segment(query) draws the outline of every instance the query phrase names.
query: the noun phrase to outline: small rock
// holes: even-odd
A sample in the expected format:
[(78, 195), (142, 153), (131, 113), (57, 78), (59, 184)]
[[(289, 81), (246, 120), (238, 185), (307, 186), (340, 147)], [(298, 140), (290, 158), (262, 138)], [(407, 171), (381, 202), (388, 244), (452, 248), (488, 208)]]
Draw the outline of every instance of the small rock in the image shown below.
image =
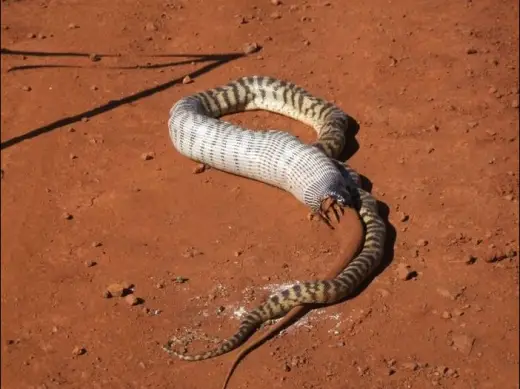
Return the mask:
[(498, 90), (494, 87), (490, 87), (488, 91), (489, 94), (495, 94), (497, 91)]
[(225, 308), (224, 306), (219, 306), (216, 311), (217, 314), (219, 314), (223, 312), (224, 312)]
[(96, 247), (101, 247), (102, 245), (102, 243), (97, 241), (94, 241), (91, 243), (91, 247), (95, 248)]
[(80, 347), (76, 346), (72, 351), (73, 356), (78, 356), (86, 354), (87, 350), (83, 347)]
[(28, 33), (30, 34), (27, 34), (27, 38), (32, 39), (36, 38), (36, 34), (32, 33)]
[(471, 265), (475, 263), (476, 263), (477, 259), (478, 258), (472, 255), (469, 255), (465, 262), (467, 265)]
[(158, 27), (152, 22), (147, 22), (145, 26), (145, 30), (149, 32), (157, 31), (158, 29)]
[(133, 294), (129, 294), (125, 296), (124, 299), (127, 304), (131, 306), (134, 306), (140, 303), (140, 299)]
[(308, 40), (304, 40), (303, 43), (305, 46), (310, 46), (311, 42)]
[(477, 54), (478, 52), (478, 50), (474, 48), (469, 48), (466, 50), (466, 54), (470, 55)]
[(101, 56), (97, 54), (93, 53), (89, 55), (89, 59), (93, 62), (97, 62), (101, 60)]
[(237, 257), (238, 257), (244, 252), (240, 250), (238, 250), (234, 252), (234, 256)]
[(73, 215), (69, 213), (65, 212), (62, 214), (62, 218), (66, 220), (71, 220), (73, 219)]
[(282, 18), (282, 14), (279, 12), (274, 12), (270, 14), (271, 19), (280, 19)]
[(427, 246), (429, 242), (427, 240), (423, 239), (419, 239), (417, 242), (417, 246), (422, 247), (423, 247)]
[(177, 276), (174, 281), (175, 283), (179, 283), (181, 284), (186, 282), (190, 279), (181, 276)]
[(106, 291), (109, 294), (104, 296), (107, 298), (114, 297), (122, 297), (127, 294), (129, 293), (130, 285), (129, 285), (125, 283), (113, 283), (106, 287), (105, 293)]
[(399, 217), (400, 222), (405, 222), (409, 220), (409, 215), (405, 214), (404, 212), (400, 212)]
[(188, 75), (187, 75), (183, 78), (182, 83), (186, 85), (187, 84), (189, 84), (193, 82), (192, 78)]
[(23, 85), (21, 89), (24, 91), (28, 92), (32, 90), (33, 89), (29, 86), (25, 85), (24, 87)]
[(395, 374), (396, 370), (393, 368), (389, 368), (386, 370), (386, 374), (389, 376), (390, 376), (394, 374)]
[(489, 250), (490, 249), (484, 260), (488, 263), (492, 263), (499, 262), (507, 258), (508, 258), (508, 254), (498, 250), (496, 250), (494, 244), (492, 248), (490, 244)]
[(87, 117), (82, 117), (81, 120), (83, 123), (87, 123), (89, 120), (89, 118)]
[(519, 108), (519, 101), (517, 100), (513, 100), (511, 103), (511, 107), (514, 108)]
[(419, 365), (415, 362), (405, 362), (401, 364), (401, 367), (406, 370), (415, 371), (419, 368)]
[(243, 52), (247, 55), (248, 54), (252, 54), (257, 52), (260, 51), (261, 47), (258, 43), (254, 42), (250, 43), (246, 43), (243, 48)]
[(76, 131), (74, 127), (69, 127), (67, 131), (70, 133), (72, 133)]
[(468, 122), (467, 125), (470, 129), (477, 127), (479, 124), (479, 122), (478, 121), (474, 121), (472, 122)]
[(76, 29), (80, 27), (78, 25), (74, 23), (70, 23), (68, 26), (68, 29)]
[(453, 349), (454, 349), (461, 352), (466, 355), (469, 355), (471, 351), (475, 341), (475, 338), (469, 336), (465, 334), (460, 334), (462, 335), (456, 335), (452, 336), (452, 345)]
[(504, 196), (504, 199), (508, 201), (512, 201), (514, 200), (514, 196), (511, 194), (507, 194), (509, 195)]
[(38, 33), (37, 36), (38, 39), (42, 39), (40, 40), (46, 39), (46, 35), (45, 35), (42, 33)]
[(457, 308), (456, 308), (452, 310), (452, 315), (455, 316), (460, 316), (464, 315), (464, 311), (461, 310)]
[(209, 170), (210, 166), (202, 163), (200, 164), (199, 164), (193, 169), (192, 173), (194, 174), (198, 174), (202, 173), (207, 170)]
[(74, 160), (72, 159), (76, 159), (78, 158), (77, 155), (76, 155), (72, 153), (70, 154), (69, 155), (69, 159)]
[(91, 91), (97, 91), (99, 89), (96, 85), (92, 85), (90, 88)]
[(449, 319), (453, 316), (447, 311), (444, 311), (441, 315), (442, 318), (445, 319)]
[(452, 300), (455, 300), (457, 297), (457, 295), (456, 295), (448, 290), (449, 289), (441, 288), (437, 288), (437, 292), (443, 297), (448, 298)]
[(92, 267), (96, 265), (97, 263), (97, 262), (92, 260), (88, 260), (84, 262), (86, 267)]
[(275, 5), (276, 6), (281, 5), (282, 3), (282, 1), (280, 0), (271, 0), (271, 4)]
[(141, 159), (145, 161), (151, 160), (155, 158), (155, 153), (153, 152), (146, 152), (141, 154)]
[(417, 277), (417, 272), (413, 270), (411, 270), (409, 265), (403, 264), (402, 263), (397, 266), (396, 271), (396, 272), (398, 279), (405, 281)]

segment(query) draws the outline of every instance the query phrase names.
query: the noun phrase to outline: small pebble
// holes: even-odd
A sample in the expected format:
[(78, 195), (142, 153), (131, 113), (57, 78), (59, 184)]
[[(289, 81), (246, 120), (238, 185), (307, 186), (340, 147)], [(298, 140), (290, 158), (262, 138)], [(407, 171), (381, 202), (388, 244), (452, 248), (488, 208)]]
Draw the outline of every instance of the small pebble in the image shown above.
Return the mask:
[(89, 55), (89, 59), (93, 62), (97, 62), (101, 60), (101, 56), (97, 54), (93, 53)]
[(32, 33), (28, 33), (30, 34), (27, 34), (27, 38), (32, 39), (36, 38), (36, 34)]
[(138, 297), (137, 297), (133, 294), (129, 294), (124, 297), (125, 302), (129, 305), (131, 306), (135, 306), (135, 305), (139, 304), (140, 301)]
[(271, 0), (271, 4), (275, 5), (276, 6), (281, 5), (282, 3), (282, 1), (280, 0)]
[(460, 316), (464, 315), (464, 312), (461, 310), (457, 308), (456, 308), (452, 310), (452, 315), (455, 316)]
[(76, 159), (78, 158), (77, 155), (71, 153), (70, 155), (69, 153), (69, 159), (74, 160), (72, 159)]
[(33, 89), (29, 86), (22, 86), (21, 90), (22, 89), (24, 91), (28, 92), (32, 90)]
[(274, 12), (270, 14), (270, 16), (271, 18), (277, 20), (275, 19), (280, 19), (282, 18), (282, 14), (279, 12)]
[(409, 220), (409, 215), (406, 214), (402, 212), (400, 214), (400, 219), (399, 217), (400, 222), (405, 222)]
[(147, 22), (145, 26), (145, 30), (149, 32), (157, 31), (158, 29), (158, 27), (152, 22)]
[(66, 220), (71, 220), (73, 219), (73, 215), (69, 213), (65, 212), (62, 214), (62, 218)]
[(82, 117), (81, 120), (83, 123), (87, 123), (89, 120), (89, 118), (87, 117)]
[(121, 297), (128, 293), (129, 285), (125, 283), (113, 283), (109, 285), (108, 285), (105, 291), (109, 294), (104, 296), (107, 298), (112, 297)]
[(453, 316), (447, 311), (444, 311), (441, 315), (442, 318), (445, 319), (449, 319)]
[(459, 351), (465, 355), (469, 355), (473, 347), (475, 340), (475, 338), (467, 335), (466, 334), (462, 334), (460, 335), (456, 335), (452, 336), (452, 346), (454, 350)]
[(78, 356), (86, 354), (87, 350), (83, 347), (79, 347), (77, 346), (72, 350), (72, 354), (75, 356)]
[(159, 282), (156, 284), (156, 288), (159, 289), (163, 289), (165, 286), (164, 282)]
[(181, 276), (177, 276), (174, 281), (174, 282), (182, 284), (183, 283), (187, 282), (190, 279)]
[(183, 78), (182, 83), (186, 85), (187, 84), (189, 84), (193, 82), (192, 78), (188, 75), (187, 75)]
[(141, 154), (141, 159), (145, 161), (151, 160), (155, 158), (155, 153), (153, 152), (146, 152)]
[(477, 259), (477, 257), (471, 255), (470, 254), (465, 262), (467, 265), (471, 265), (475, 263), (476, 263)]
[(97, 262), (92, 260), (88, 260), (86, 261), (85, 262), (85, 266), (88, 267), (92, 267), (96, 265), (97, 263)]
[(102, 243), (97, 241), (93, 241), (91, 244), (91, 247), (98, 247), (102, 246)]
[(80, 27), (78, 25), (74, 23), (70, 23), (68, 26), (68, 29), (76, 29)]
[(419, 239), (417, 242), (417, 246), (422, 247), (427, 246), (429, 242), (427, 240), (423, 239)]
[(240, 250), (238, 250), (234, 252), (234, 256), (237, 257), (239, 257), (243, 252)]
[(95, 85), (92, 85), (90, 88), (90, 90), (95, 91), (99, 90), (97, 89), (99, 88)]
[(468, 48), (466, 51), (467, 54), (470, 55), (476, 54), (478, 53), (477, 49), (473, 48)]
[(38, 39), (46, 39), (46, 35), (45, 35), (42, 33), (38, 33), (37, 36)]
[(413, 270), (411, 270), (409, 265), (403, 264), (402, 263), (397, 266), (396, 271), (396, 272), (398, 279), (405, 281), (409, 280), (413, 278), (417, 277), (417, 272)]
[(198, 164), (193, 170), (192, 173), (194, 174), (198, 174), (202, 173), (207, 170), (209, 169), (209, 165), (208, 165), (201, 163), (202, 164)]
[(498, 90), (494, 87), (490, 87), (488, 91), (489, 94), (495, 94), (497, 91)]
[(254, 42), (250, 43), (246, 43), (243, 47), (243, 51), (246, 55), (249, 54), (255, 53), (259, 51), (260, 51), (261, 47), (258, 43)]
[(405, 362), (401, 364), (401, 367), (406, 370), (415, 371), (419, 368), (418, 364), (415, 362)]
[(519, 101), (517, 100), (513, 100), (511, 103), (511, 107), (514, 108), (518, 108), (519, 106)]

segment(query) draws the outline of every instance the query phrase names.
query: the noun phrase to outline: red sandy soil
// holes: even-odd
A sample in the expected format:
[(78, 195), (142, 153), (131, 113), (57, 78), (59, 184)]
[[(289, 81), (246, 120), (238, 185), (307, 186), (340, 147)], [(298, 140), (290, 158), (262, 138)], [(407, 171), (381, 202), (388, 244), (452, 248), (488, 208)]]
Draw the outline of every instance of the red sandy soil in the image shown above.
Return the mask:
[[(358, 148), (349, 162), (372, 182), (372, 193), (387, 206), (382, 208), (390, 226), (385, 268), (358, 296), (344, 303), (315, 311), (246, 357), (234, 375), (228, 388), (506, 388), (518, 388), (518, 1), (468, 0), (283, 1), (278, 6), (267, 0), (81, 1), (2, 1), (1, 212), (2, 388), (219, 388), (234, 354), (194, 364), (171, 358), (159, 347), (171, 336), (193, 330), (195, 338), (226, 338), (238, 328), (237, 310), (253, 308), (270, 285), (318, 277), (333, 265), (341, 237), (318, 223), (306, 220), (307, 209), (290, 195), (267, 185), (213, 170), (193, 175), (195, 163), (180, 155), (171, 145), (166, 124), (171, 105), (183, 96), (247, 75), (269, 75), (293, 81), (319, 96), (334, 101), (359, 122)], [(315, 133), (300, 122), (258, 111), (225, 118), (253, 129), (277, 128), (291, 131), (309, 143)], [(102, 298), (108, 284), (122, 281), (134, 284), (134, 295), (145, 301), (132, 307), (122, 298)], [(261, 45), (260, 52), (240, 57), (247, 42)], [(404, 263), (418, 276), (405, 282), (399, 275)], [(190, 73), (193, 83), (184, 84), (179, 80)]]

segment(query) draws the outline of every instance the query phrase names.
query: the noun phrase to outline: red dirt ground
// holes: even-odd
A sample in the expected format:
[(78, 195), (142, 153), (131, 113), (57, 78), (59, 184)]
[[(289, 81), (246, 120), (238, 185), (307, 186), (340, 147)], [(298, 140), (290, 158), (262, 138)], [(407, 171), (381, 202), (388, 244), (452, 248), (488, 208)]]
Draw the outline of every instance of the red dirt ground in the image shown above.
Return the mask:
[[(270, 75), (293, 81), (317, 95), (334, 101), (359, 122), (359, 148), (349, 162), (372, 182), (374, 195), (388, 206), (390, 229), (386, 267), (360, 295), (342, 304), (315, 311), (245, 358), (228, 388), (484, 388), (518, 388), (518, 2), (509, 0), (450, 1), (398, 0), (303, 2), (284, 0), (277, 6), (269, 0), (171, 1), (2, 1), (1, 211), (2, 388), (219, 388), (234, 354), (195, 364), (171, 359), (159, 346), (170, 337), (190, 328), (221, 339), (235, 332), (239, 307), (252, 308), (269, 286), (319, 276), (332, 266), (340, 238), (321, 224), (307, 222), (305, 207), (288, 194), (256, 182), (212, 170), (199, 175), (192, 174), (195, 163), (181, 156), (171, 145), (166, 125), (170, 107), (180, 97), (250, 74)], [(268, 112), (240, 114), (228, 119), (251, 128), (283, 128), (310, 142), (315, 138), (311, 128)], [(131, 307), (123, 299), (102, 297), (107, 284), (128, 281), (144, 303)], [(246, 57), (218, 56), (223, 53), (242, 53), (245, 43), (260, 43), (262, 50)], [(403, 262), (419, 274), (414, 280), (402, 281), (396, 271)], [(195, 82), (184, 85), (180, 80), (189, 73)], [(174, 282), (180, 276), (190, 279), (184, 283)], [(156, 153), (147, 161), (142, 153)]]

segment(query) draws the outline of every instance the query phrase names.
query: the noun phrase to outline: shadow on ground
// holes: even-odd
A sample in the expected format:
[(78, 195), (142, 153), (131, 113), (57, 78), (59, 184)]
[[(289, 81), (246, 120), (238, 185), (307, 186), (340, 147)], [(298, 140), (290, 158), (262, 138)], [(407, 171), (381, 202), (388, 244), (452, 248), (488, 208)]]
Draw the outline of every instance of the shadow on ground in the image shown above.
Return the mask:
[[(60, 128), (80, 121), (85, 118), (91, 118), (119, 107), (126, 104), (132, 103), (168, 89), (177, 84), (182, 82), (183, 76), (150, 88), (116, 100), (111, 100), (102, 105), (80, 113), (63, 118), (51, 123), (29, 131), (21, 135), (12, 138), (5, 141), (0, 144), (0, 150), (13, 146), (23, 141), (28, 140)], [(206, 55), (184, 54), (163, 55), (159, 57), (187, 57), (191, 59), (181, 61), (158, 64), (138, 65), (131, 67), (119, 67), (116, 69), (156, 69), (162, 67), (170, 67), (195, 62), (211, 62), (203, 67), (190, 73), (189, 76), (193, 78), (200, 76), (229, 62), (245, 56), (247, 54), (241, 53), (228, 53), (224, 54), (210, 54)], [(66, 52), (64, 53), (47, 53), (39, 52), (17, 51), (6, 49), (1, 49), (1, 55), (48, 56), (62, 56), (91, 57), (91, 54)], [(75, 67), (68, 65), (27, 65), (16, 70), (25, 70), (46, 67)], [(98, 59), (108, 55), (97, 55)]]

